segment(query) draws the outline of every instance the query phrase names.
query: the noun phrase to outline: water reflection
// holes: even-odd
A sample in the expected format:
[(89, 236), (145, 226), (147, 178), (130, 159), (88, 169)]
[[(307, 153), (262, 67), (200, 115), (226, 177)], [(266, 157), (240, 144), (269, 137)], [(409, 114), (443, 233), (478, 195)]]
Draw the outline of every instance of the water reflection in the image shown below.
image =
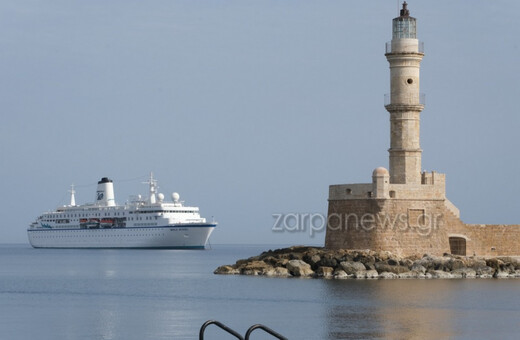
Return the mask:
[(349, 281), (328, 280), (324, 282), (324, 293), (329, 303), (326, 317), (328, 330), (327, 335), (329, 339), (352, 339), (371, 338), (413, 339), (451, 337), (458, 335), (454, 323), (456, 310), (445, 308), (452, 299), (451, 286), (456, 283), (452, 281), (400, 280), (387, 280), (365, 281), (347, 280)]

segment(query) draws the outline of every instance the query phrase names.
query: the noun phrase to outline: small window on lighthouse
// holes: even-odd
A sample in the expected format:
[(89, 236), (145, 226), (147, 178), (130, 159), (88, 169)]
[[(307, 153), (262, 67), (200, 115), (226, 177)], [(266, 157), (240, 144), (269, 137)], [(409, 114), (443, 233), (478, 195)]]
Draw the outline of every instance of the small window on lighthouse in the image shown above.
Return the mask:
[(412, 84), (413, 83), (413, 79), (411, 78), (410, 77), (407, 81), (408, 84)]

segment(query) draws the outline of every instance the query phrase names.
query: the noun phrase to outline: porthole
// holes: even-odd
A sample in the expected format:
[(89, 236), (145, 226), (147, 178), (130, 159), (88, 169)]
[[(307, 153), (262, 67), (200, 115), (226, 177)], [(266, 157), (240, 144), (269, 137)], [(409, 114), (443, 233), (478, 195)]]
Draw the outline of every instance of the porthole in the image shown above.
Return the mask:
[(410, 84), (414, 83), (413, 82), (413, 80), (414, 79), (411, 78), (407, 79), (407, 83)]

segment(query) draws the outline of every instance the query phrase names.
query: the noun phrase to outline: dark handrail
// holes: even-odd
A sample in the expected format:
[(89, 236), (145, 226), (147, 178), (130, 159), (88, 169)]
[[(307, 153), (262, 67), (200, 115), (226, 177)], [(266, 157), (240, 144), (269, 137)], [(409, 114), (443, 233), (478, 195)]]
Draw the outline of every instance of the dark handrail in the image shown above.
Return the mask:
[(203, 340), (204, 338), (204, 334), (206, 327), (212, 324), (214, 324), (228, 333), (236, 337), (237, 339), (244, 340), (244, 338), (239, 334), (237, 332), (218, 321), (214, 320), (207, 320), (201, 327), (199, 334), (199, 340)]
[(250, 336), (251, 333), (256, 329), (261, 329), (266, 332), (281, 340), (288, 340), (287, 338), (278, 333), (264, 325), (260, 324), (258, 324), (251, 326), (247, 331), (245, 336), (245, 340), (249, 340)]

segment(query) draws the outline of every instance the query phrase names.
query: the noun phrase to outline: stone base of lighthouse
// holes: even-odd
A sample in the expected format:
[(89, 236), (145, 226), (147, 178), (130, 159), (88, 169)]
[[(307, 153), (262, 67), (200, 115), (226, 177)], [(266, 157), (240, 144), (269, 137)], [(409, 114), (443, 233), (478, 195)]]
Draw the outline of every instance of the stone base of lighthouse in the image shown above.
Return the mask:
[(332, 185), (329, 191), (328, 226), (326, 234), (325, 247), (331, 249), (359, 249), (386, 250), (402, 256), (427, 254), (440, 255), (447, 253), (462, 255), (493, 256), (520, 255), (520, 225), (494, 225), (466, 224), (461, 221), (459, 211), (445, 196), (445, 174), (434, 173), (421, 173), (421, 184), (391, 184), (386, 169), (379, 168), (374, 170), (372, 183)]

